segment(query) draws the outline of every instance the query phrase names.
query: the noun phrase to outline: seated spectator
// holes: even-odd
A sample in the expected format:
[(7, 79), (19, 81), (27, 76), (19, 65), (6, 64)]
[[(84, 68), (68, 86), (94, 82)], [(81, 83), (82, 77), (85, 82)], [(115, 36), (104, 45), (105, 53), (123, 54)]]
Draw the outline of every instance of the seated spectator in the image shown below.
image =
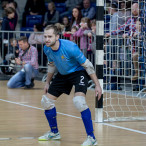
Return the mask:
[(46, 10), (44, 0), (27, 0), (24, 11), (23, 16), (22, 23), (22, 27), (25, 27), (26, 25), (26, 16), (29, 15), (44, 15), (45, 13), (45, 8)]
[(76, 26), (73, 26), (71, 29), (71, 31), (64, 32), (63, 35), (65, 37), (66, 37), (70, 39), (70, 41), (72, 41), (76, 43), (77, 43), (77, 37), (73, 36), (78, 29)]
[[(42, 64), (44, 66), (46, 66), (46, 61), (47, 63), (46, 58), (43, 51), (42, 52), (43, 48), (44, 41), (44, 37), (43, 33), (40, 32), (43, 32), (43, 26), (40, 24), (35, 24), (34, 27), (34, 33), (32, 33), (29, 37), (28, 42), (31, 46), (32, 45), (36, 47), (38, 51), (38, 62), (40, 66)], [(43, 64), (42, 62), (42, 56), (43, 58)]]
[(65, 27), (65, 30), (63, 31), (70, 31), (70, 22), (68, 17), (66, 16), (64, 16), (62, 22), (62, 23)]
[(67, 10), (64, 12), (60, 14), (60, 19), (61, 21), (63, 17), (66, 16), (70, 16), (72, 13), (73, 8), (77, 7), (76, 6), (81, 4), (82, 2), (82, 0), (66, 0), (66, 2), (65, 2)]
[(87, 37), (88, 36), (84, 35), (84, 31), (89, 30), (90, 30), (90, 19), (86, 17), (83, 17), (81, 20), (80, 26), (79, 30), (75, 32), (73, 36), (79, 37), (80, 39), (80, 48), (84, 55), (87, 56), (88, 42)]
[(15, 59), (16, 63), (17, 64), (22, 66), (22, 67), (21, 71), (17, 72), (8, 82), (7, 84), (8, 88), (18, 88), (25, 87), (26, 89), (33, 88), (34, 86), (34, 77), (36, 77), (38, 73), (38, 53), (36, 48), (32, 46), (30, 46), (28, 42), (27, 37), (23, 36), (18, 40), (19, 48), (20, 48), (19, 57)]
[(43, 26), (44, 24), (44, 26), (57, 23), (58, 21), (59, 23), (59, 12), (57, 11), (56, 10), (54, 2), (50, 2), (49, 4), (48, 2), (48, 10), (45, 14)]
[(95, 17), (96, 12), (94, 7), (91, 7), (90, 4), (91, 3), (90, 0), (83, 0), (83, 9), (81, 10), (83, 18), (84, 17), (88, 17), (90, 19), (94, 19)]
[(81, 11), (80, 9), (75, 7), (74, 9), (73, 7), (72, 13), (71, 26), (71, 28), (74, 26), (78, 27), (78, 29), (81, 21), (82, 16)]

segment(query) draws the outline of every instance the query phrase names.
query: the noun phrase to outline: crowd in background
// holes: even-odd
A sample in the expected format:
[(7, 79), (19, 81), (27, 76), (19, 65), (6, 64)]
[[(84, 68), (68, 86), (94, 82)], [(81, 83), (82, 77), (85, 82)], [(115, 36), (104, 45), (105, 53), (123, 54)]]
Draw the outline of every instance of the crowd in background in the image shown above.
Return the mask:
[[(42, 50), (44, 42), (42, 33), (45, 26), (52, 24), (56, 25), (60, 30), (61, 37), (73, 41), (78, 44), (81, 50), (87, 58), (92, 54), (92, 59), (93, 65), (95, 61), (94, 56), (96, 48), (96, 1), (88, 0), (27, 0), (22, 17), (22, 21), (20, 27), (26, 27), (26, 17), (29, 15), (35, 16), (36, 15), (41, 15), (43, 19), (42, 18), (42, 23), (38, 23), (33, 26), (33, 33), (30, 34), (28, 38), (29, 44), (37, 47), (39, 60), (39, 65), (46, 66), (46, 59), (44, 54)], [(134, 71), (132, 81), (134, 81), (138, 79), (139, 74), (138, 70), (139, 70), (138, 58), (143, 54), (142, 50), (137, 49), (141, 47), (139, 43), (136, 48), (135, 39), (139, 40), (139, 42), (143, 39), (143, 35), (141, 32), (141, 21), (139, 18), (140, 10), (139, 5), (137, 0), (125, 0), (127, 1), (119, 0), (105, 0), (104, 15), (104, 19), (105, 23), (104, 26), (105, 38), (106, 36), (104, 50), (106, 55), (104, 63), (105, 69), (110, 68), (110, 73), (117, 74), (117, 68), (120, 68), (121, 66), (118, 61), (122, 58), (124, 48), (120, 47), (120, 52), (118, 47), (123, 45), (119, 38), (117, 37), (114, 39), (108, 40), (108, 37), (116, 36), (122, 35), (122, 38), (130, 41), (125, 43), (130, 45), (129, 49), (131, 53), (131, 60), (133, 61)], [(18, 21), (18, 8), (17, 3), (13, 0), (2, 0), (2, 6), (3, 12), (1, 21), (1, 30), (8, 31), (15, 31)], [(5, 41), (14, 39), (15, 35), (12, 33), (4, 33), (3, 37)], [(113, 77), (110, 81), (115, 83), (119, 83), (115, 88), (121, 90), (120, 81), (120, 77)], [(65, 7), (64, 11), (60, 11), (56, 8), (58, 3), (64, 3)], [(8, 55), (8, 43), (1, 43), (1, 45), (4, 44), (4, 56)], [(42, 64), (41, 59), (43, 55), (43, 62)], [(1, 53), (2, 55), (2, 48)]]

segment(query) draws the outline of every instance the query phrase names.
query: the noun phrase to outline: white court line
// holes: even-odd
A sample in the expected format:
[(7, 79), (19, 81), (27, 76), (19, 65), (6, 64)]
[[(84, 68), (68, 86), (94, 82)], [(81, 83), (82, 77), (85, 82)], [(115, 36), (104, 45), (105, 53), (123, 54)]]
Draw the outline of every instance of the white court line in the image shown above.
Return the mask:
[[(100, 124), (112, 127), (121, 129), (129, 131), (138, 133), (146, 135), (146, 132), (141, 131), (128, 128), (114, 125), (105, 123), (100, 123)], [(32, 106), (23, 104), (16, 102), (6, 100), (2, 99), (0, 99), (0, 101), (1, 101), (14, 104), (23, 106), (31, 108), (40, 110), (44, 110), (44, 109)], [(77, 118), (78, 119), (82, 119), (79, 117), (71, 115), (58, 112), (57, 111), (58, 114), (63, 115), (70, 117)], [(94, 121), (93, 121), (94, 123), (96, 122)]]

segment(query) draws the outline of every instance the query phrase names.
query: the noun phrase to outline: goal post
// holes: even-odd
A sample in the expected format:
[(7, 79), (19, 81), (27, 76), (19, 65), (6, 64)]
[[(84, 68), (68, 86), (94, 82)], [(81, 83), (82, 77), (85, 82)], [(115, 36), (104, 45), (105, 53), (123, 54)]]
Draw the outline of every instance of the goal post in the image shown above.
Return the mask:
[[(116, 2), (107, 0), (96, 0), (96, 69), (97, 75), (99, 79), (100, 84), (104, 92), (101, 99), (98, 101), (96, 97), (95, 112), (95, 122), (121, 121), (138, 120), (146, 120), (146, 0), (137, 0), (133, 1), (129, 0), (124, 1), (120, 0)], [(117, 28), (115, 29), (118, 30), (118, 28), (123, 29), (119, 34), (119, 32), (111, 35), (114, 23)], [(128, 27), (122, 28), (123, 25), (127, 23), (128, 19), (131, 20)], [(139, 13), (137, 16), (131, 11), (134, 9), (138, 9)], [(133, 7), (134, 3), (136, 3)], [(138, 4), (138, 8), (136, 5)]]

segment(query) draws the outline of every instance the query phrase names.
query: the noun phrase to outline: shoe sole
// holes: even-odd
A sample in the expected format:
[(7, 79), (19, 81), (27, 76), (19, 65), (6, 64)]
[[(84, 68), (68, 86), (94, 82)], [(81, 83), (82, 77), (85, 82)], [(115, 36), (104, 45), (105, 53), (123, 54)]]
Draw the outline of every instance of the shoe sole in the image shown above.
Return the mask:
[[(92, 145), (98, 145), (97, 141)], [(80, 145), (83, 146), (92, 146), (90, 145)]]
[(60, 140), (62, 138), (59, 136), (55, 138), (45, 139), (38, 139), (38, 141), (43, 141), (56, 140)]

